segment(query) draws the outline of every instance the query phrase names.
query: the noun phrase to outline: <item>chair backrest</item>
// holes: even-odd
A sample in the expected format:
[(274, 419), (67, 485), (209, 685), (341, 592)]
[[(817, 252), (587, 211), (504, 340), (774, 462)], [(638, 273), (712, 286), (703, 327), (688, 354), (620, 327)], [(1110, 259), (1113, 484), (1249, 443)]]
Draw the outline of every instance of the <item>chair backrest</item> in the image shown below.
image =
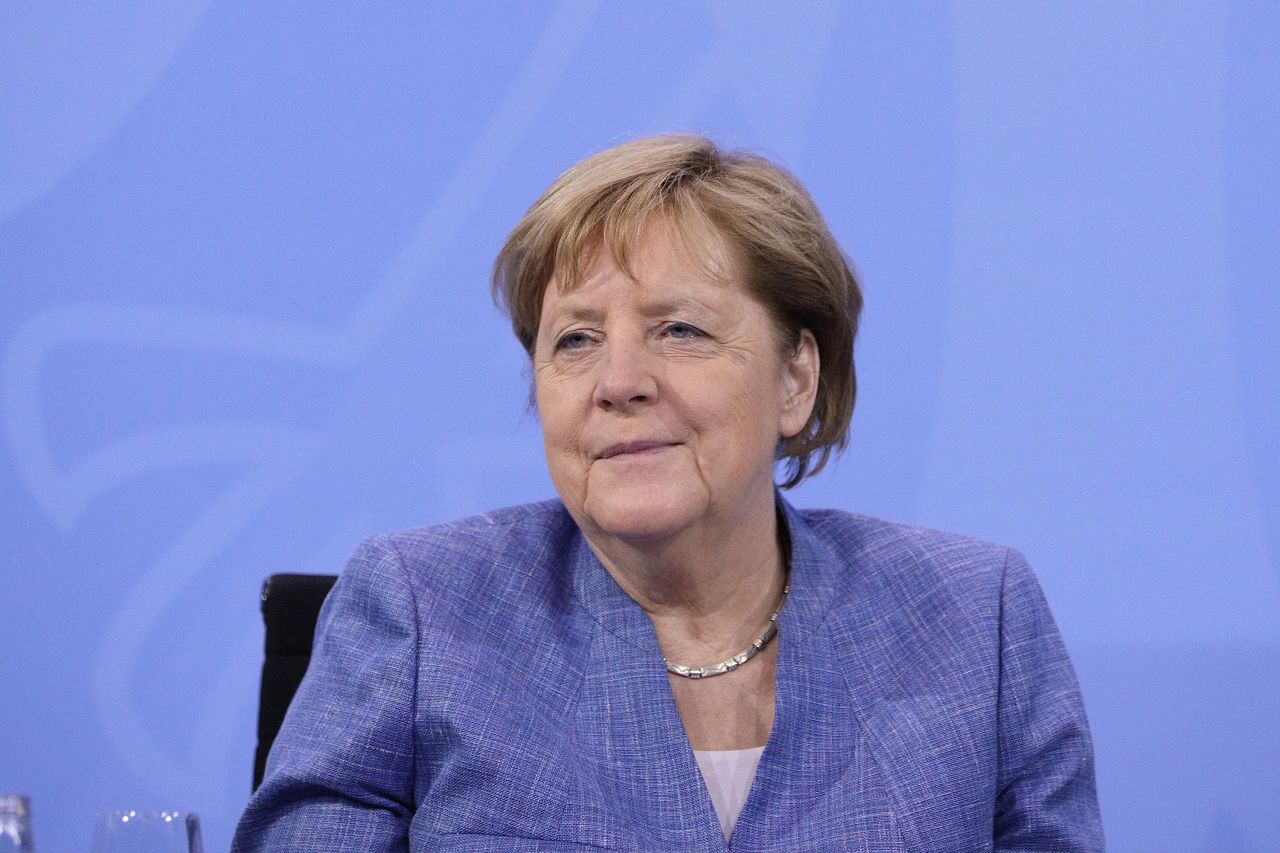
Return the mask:
[(269, 751), (283, 721), (286, 711), (308, 667), (317, 620), (323, 601), (338, 578), (330, 575), (275, 574), (265, 580), (261, 594), (261, 608), (265, 625), (265, 652), (262, 673), (258, 722), (258, 741), (255, 753), (253, 780), (254, 791), (261, 784)]

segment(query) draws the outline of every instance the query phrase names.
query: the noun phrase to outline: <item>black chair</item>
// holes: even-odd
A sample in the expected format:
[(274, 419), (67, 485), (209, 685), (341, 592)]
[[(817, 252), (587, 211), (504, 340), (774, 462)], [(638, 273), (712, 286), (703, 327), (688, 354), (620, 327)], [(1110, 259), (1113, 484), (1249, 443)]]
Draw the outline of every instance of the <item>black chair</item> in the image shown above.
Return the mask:
[(264, 582), (261, 594), (261, 608), (265, 625), (265, 654), (262, 672), (258, 724), (258, 741), (255, 753), (253, 783), (254, 791), (261, 784), (269, 751), (283, 721), (285, 714), (309, 664), (314, 633), (320, 609), (329, 591), (338, 579), (334, 575), (275, 574)]

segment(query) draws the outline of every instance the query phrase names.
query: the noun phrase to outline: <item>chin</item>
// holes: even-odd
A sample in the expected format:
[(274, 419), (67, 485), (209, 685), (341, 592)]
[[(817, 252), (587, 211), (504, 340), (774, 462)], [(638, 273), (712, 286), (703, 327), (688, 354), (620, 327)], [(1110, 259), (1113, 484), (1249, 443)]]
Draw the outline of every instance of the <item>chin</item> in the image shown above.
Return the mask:
[(606, 534), (627, 541), (640, 542), (662, 540), (678, 534), (694, 525), (705, 516), (709, 505), (709, 497), (704, 489), (688, 484), (663, 483), (650, 485), (646, 484), (615, 485), (589, 490), (583, 509), (591, 524)]

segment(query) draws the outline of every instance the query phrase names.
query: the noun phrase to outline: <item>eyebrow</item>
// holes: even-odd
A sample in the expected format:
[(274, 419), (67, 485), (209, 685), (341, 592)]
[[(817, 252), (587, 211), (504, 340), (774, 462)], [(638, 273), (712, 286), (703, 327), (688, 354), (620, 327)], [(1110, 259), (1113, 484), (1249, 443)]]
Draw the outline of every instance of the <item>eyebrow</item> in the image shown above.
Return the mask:
[[(642, 308), (642, 313), (646, 316), (651, 317), (691, 312), (703, 316), (711, 310), (702, 302), (689, 298), (681, 298), (645, 304)], [(566, 308), (556, 311), (551, 319), (557, 323), (568, 321), (573, 322), (600, 323), (605, 319), (607, 312), (585, 306), (575, 306), (570, 303)]]
[(555, 323), (572, 322), (583, 322), (593, 324), (603, 321), (605, 317), (605, 312), (583, 306), (575, 307), (571, 306), (556, 311), (550, 319)]

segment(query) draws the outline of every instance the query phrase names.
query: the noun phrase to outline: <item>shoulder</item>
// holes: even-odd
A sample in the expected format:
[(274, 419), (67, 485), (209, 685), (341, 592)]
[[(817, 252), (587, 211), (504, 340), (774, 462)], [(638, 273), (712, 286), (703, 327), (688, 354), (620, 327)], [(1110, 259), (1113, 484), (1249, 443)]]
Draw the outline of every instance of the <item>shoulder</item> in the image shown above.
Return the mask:
[(399, 589), (418, 608), (427, 608), (434, 614), (520, 605), (552, 604), (568, 593), (564, 588), (564, 564), (577, 527), (559, 500), (553, 500), (499, 509), (451, 522), (374, 536), (362, 542), (348, 564), (339, 585), (370, 587), (385, 596)]
[(977, 538), (834, 510), (802, 510), (793, 517), (800, 534), (793, 537), (793, 559), (798, 557), (811, 577), (820, 578), (823, 600), (820, 619), (831, 631), (861, 634), (860, 642), (905, 651), (906, 646), (918, 649), (919, 654), (932, 659), (988, 653), (999, 641), (1000, 625), (1008, 605), (1041, 613), (1044, 606), (1035, 579), (1018, 551)]
[(982, 561), (1009, 551), (1006, 547), (967, 535), (942, 531), (836, 509), (801, 509), (796, 512), (808, 527), (816, 533), (845, 545), (895, 558), (899, 556), (918, 557), (930, 556), (945, 559), (955, 558), (963, 562)]
[(831, 632), (856, 635), (856, 646), (888, 650), (935, 682), (957, 668), (995, 672), (1001, 646), (1024, 646), (1037, 656), (1047, 648), (1051, 657), (1059, 654), (1060, 639), (1050, 611), (1033, 572), (1019, 551), (976, 538), (836, 511), (808, 510), (798, 513), (802, 539), (808, 538), (809, 563), (822, 565), (829, 597), (824, 621)]
[(1016, 550), (977, 538), (836, 510), (800, 510), (796, 513), (810, 536), (841, 565), (843, 584), (864, 585), (868, 582), (891, 589), (909, 590), (917, 594), (930, 589), (997, 593), (1010, 564), (1026, 565)]

